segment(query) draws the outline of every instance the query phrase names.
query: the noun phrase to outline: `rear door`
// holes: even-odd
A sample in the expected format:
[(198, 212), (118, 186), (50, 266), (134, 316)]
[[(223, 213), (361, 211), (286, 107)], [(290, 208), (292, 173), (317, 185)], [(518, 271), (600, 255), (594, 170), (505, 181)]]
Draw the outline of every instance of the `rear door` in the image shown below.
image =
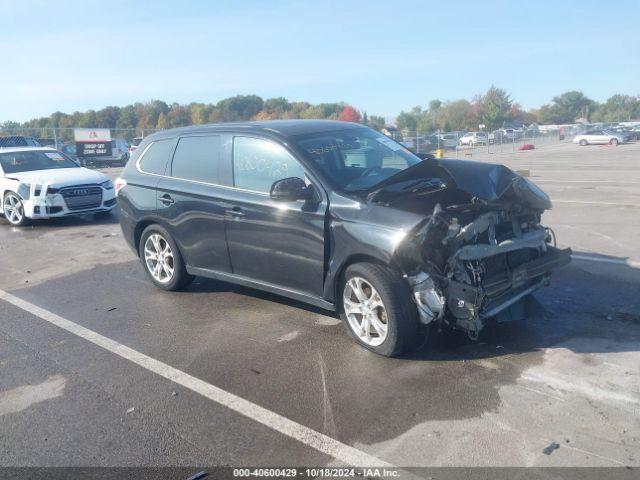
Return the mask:
[(224, 217), (226, 209), (225, 196), (227, 189), (219, 184), (223, 136), (206, 134), (179, 137), (167, 174), (159, 182), (157, 192), (158, 213), (163, 217), (188, 266), (210, 270), (230, 272), (230, 265), (225, 236)]
[[(232, 148), (233, 183), (226, 220), (227, 241), (234, 273), (264, 283), (320, 297), (323, 291), (325, 243), (325, 217), (327, 202), (322, 187), (312, 181), (299, 161), (281, 145), (272, 140), (247, 136), (234, 136)], [(292, 202), (275, 202), (269, 197), (270, 186), (277, 180), (289, 177), (299, 177), (312, 184), (323, 200), (319, 202), (306, 202), (301, 200)]]

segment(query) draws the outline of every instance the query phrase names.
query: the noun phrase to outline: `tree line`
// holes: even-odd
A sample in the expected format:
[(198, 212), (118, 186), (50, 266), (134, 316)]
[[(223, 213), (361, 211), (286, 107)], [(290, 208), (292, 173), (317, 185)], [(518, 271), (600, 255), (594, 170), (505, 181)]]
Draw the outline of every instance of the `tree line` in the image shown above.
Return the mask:
[(38, 118), (22, 123), (8, 121), (0, 125), (0, 129), (6, 130), (54, 128), (68, 130), (75, 128), (104, 128), (128, 130), (132, 133), (137, 130), (139, 132), (201, 124), (250, 120), (291, 119), (330, 119), (364, 123), (378, 129), (383, 129), (385, 122), (384, 118), (377, 116), (370, 116), (343, 102), (313, 104), (306, 102), (290, 102), (282, 97), (264, 99), (255, 95), (237, 95), (220, 101), (214, 104), (193, 102), (185, 105), (177, 103), (168, 104), (160, 100), (134, 103), (123, 107), (111, 106), (98, 110), (90, 110), (70, 114), (56, 112), (49, 116)]
[(537, 109), (523, 110), (504, 89), (491, 86), (484, 94), (476, 95), (471, 101), (464, 99), (443, 102), (439, 100), (431, 100), (425, 108), (418, 106), (409, 111), (402, 111), (396, 119), (396, 125), (399, 130), (417, 131), (434, 131), (477, 130), (479, 125), (483, 124), (488, 131), (503, 127), (536, 124), (571, 124), (580, 119), (592, 122), (616, 122), (634, 120), (640, 120), (640, 96), (634, 96), (618, 94), (612, 96), (603, 103), (599, 103), (587, 97), (580, 91), (570, 91), (554, 97), (551, 102)]
[[(46, 117), (36, 118), (23, 123), (8, 121), (0, 125), (1, 129), (6, 131), (23, 128), (48, 128), (69, 129), (79, 127), (120, 129), (134, 131), (162, 129), (210, 123), (235, 121), (281, 119), (331, 119), (363, 123), (379, 130), (386, 126), (383, 116), (369, 115), (343, 102), (312, 104), (308, 102), (291, 102), (282, 97), (263, 99), (256, 95), (237, 95), (212, 103), (169, 104), (160, 100), (134, 103), (123, 107), (111, 106), (98, 110), (90, 110), (70, 114), (58, 112)], [(640, 119), (640, 96), (615, 94), (603, 103), (598, 103), (578, 91), (570, 91), (554, 97), (551, 102), (538, 108), (526, 111), (503, 89), (492, 86), (485, 92), (476, 96), (471, 100), (463, 99), (443, 101), (431, 100), (427, 105), (400, 112), (395, 121), (397, 129), (412, 131), (433, 131), (476, 130), (481, 123), (489, 130), (517, 124), (562, 124), (573, 123), (579, 118), (585, 118), (593, 122), (607, 122)]]

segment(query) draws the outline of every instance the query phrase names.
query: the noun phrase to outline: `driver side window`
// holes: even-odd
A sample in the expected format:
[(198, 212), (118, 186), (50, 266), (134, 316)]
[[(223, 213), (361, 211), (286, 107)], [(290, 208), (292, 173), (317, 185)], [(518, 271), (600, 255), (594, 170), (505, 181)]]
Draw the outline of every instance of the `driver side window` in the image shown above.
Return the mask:
[(237, 136), (233, 141), (233, 178), (235, 187), (258, 192), (268, 193), (273, 183), (278, 180), (291, 177), (305, 178), (304, 170), (298, 161), (281, 146), (274, 142), (258, 138)]

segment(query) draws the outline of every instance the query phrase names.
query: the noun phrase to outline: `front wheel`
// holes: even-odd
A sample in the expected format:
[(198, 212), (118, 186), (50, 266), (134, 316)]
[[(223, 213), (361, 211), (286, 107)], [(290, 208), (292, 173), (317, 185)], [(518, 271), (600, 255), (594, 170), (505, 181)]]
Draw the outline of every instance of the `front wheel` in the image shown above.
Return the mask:
[(618, 146), (619, 142), (618, 139), (614, 139), (616, 138), (612, 139), (611, 139), (609, 143), (610, 143), (610, 145), (614, 146)]
[(139, 246), (139, 255), (144, 268), (147, 273), (155, 285), (162, 289), (172, 291), (179, 290), (183, 288), (193, 281), (194, 277), (187, 273), (185, 265), (175, 242), (164, 228), (159, 225), (150, 225), (143, 232)]
[(580, 145), (582, 146), (586, 146), (588, 144), (587, 140), (583, 139), (582, 138), (579, 142)]
[(409, 351), (425, 340), (425, 334), (419, 322), (416, 306), (412, 303), (408, 285), (405, 285), (401, 276), (388, 267), (369, 263), (356, 263), (347, 268), (342, 283), (341, 308), (341, 319), (350, 336), (359, 344), (376, 353), (386, 356), (395, 356)]
[(3, 212), (5, 217), (10, 224), (14, 226), (24, 226), (29, 222), (25, 215), (22, 200), (18, 195), (13, 192), (7, 192), (4, 197), (3, 202)]

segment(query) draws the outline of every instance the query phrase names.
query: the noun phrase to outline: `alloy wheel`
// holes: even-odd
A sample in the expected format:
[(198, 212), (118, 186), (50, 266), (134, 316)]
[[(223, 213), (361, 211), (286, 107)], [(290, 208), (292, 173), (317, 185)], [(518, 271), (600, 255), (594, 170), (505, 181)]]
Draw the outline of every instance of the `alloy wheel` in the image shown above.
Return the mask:
[(373, 286), (366, 280), (360, 277), (352, 277), (346, 283), (343, 293), (343, 306), (349, 325), (356, 336), (364, 343), (371, 346), (378, 346), (382, 344), (387, 337), (388, 331), (388, 318), (386, 309), (379, 294)]
[(171, 281), (174, 275), (174, 255), (170, 245), (166, 239), (161, 235), (157, 233), (152, 233), (146, 240), (144, 248), (145, 264), (151, 276), (159, 283), (167, 283)]
[(21, 200), (16, 195), (12, 194), (8, 194), (5, 198), (3, 208), (4, 213), (5, 217), (11, 224), (18, 225), (23, 221), (24, 217), (24, 209)]

